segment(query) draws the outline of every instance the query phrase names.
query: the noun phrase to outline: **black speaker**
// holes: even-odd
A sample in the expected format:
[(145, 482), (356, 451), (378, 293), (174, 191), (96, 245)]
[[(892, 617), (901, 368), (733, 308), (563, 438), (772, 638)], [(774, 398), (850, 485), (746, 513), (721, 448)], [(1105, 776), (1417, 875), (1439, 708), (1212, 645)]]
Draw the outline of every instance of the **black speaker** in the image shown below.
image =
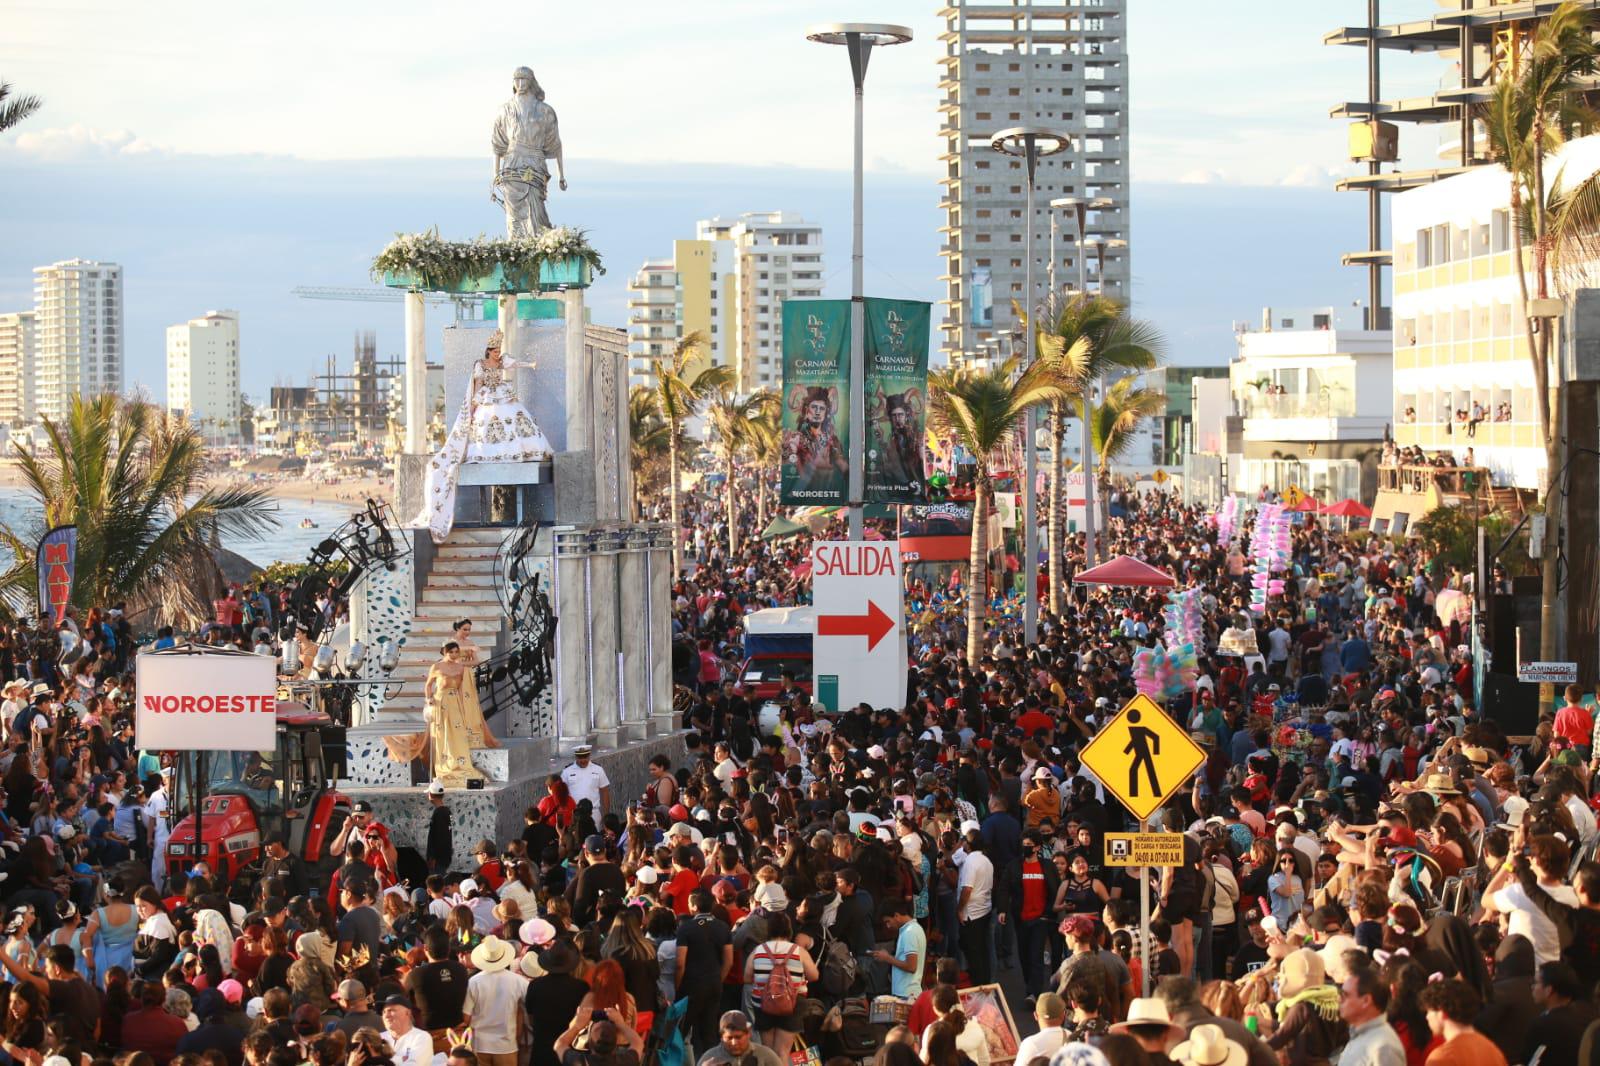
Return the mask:
[(346, 728), (338, 726), (326, 726), (321, 729), (321, 741), (325, 776), (331, 780), (348, 779), (346, 736)]
[(1538, 684), (1519, 682), (1513, 674), (1489, 672), (1484, 675), (1483, 697), (1485, 717), (1494, 719), (1507, 737), (1530, 736), (1535, 732), (1540, 712)]

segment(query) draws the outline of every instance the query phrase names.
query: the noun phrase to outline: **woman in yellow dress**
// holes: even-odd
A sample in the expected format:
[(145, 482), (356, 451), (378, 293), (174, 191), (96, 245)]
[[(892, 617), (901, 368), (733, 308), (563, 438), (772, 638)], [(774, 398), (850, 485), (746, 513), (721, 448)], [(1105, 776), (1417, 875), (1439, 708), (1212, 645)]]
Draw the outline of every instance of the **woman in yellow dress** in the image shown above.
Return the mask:
[(453, 640), (443, 643), (440, 660), (430, 668), (425, 684), (424, 718), (428, 725), (433, 777), (448, 787), (463, 787), (468, 779), (484, 778), (483, 774), (471, 764), (471, 750), (466, 723), (467, 711), (463, 679), (469, 671), (461, 660), (459, 644)]
[(454, 639), (459, 646), (461, 662), (466, 668), (462, 685), (465, 707), (464, 720), (470, 748), (500, 748), (496, 738), (488, 731), (482, 711), (476, 686), (474, 669), (485, 657), (471, 638), (473, 622), (469, 619), (463, 618), (453, 624)]

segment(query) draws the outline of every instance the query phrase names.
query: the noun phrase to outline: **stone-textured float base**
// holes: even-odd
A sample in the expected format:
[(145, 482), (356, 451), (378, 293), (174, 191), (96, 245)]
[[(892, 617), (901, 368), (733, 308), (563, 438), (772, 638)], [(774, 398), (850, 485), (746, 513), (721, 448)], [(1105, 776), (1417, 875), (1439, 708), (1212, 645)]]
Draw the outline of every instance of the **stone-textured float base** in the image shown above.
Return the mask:
[[(483, 790), (449, 788), (445, 801), (453, 813), (454, 854), (452, 868), (464, 870), (475, 868), (470, 852), (479, 840), (487, 838), (499, 845), (522, 834), (524, 811), (545, 794), (544, 778), (571, 763), (570, 757), (554, 757), (528, 768), (508, 784), (489, 783)], [(390, 828), (396, 845), (424, 850), (431, 807), (423, 786), (341, 783), (341, 791), (353, 798), (371, 802), (376, 818)], [(611, 810), (621, 814), (629, 803), (641, 797), (649, 779), (648, 764), (658, 754), (668, 755), (676, 769), (684, 759), (683, 731), (629, 744), (617, 750), (597, 749), (593, 761), (604, 767), (611, 782)], [(478, 757), (482, 753), (474, 752), (474, 762), (487, 770)], [(505, 754), (494, 758), (510, 762)]]

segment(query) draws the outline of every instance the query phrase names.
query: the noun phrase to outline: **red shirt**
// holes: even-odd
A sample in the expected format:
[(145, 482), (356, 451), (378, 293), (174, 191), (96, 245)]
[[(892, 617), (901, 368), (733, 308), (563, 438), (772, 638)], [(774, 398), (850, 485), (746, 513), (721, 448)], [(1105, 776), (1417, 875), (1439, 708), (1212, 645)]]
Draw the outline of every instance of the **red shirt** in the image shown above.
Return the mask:
[(121, 1049), (128, 1051), (142, 1051), (147, 1053), (158, 1063), (167, 1063), (175, 1056), (178, 1041), (190, 1032), (183, 1020), (166, 1012), (164, 1008), (156, 1007), (137, 1010), (125, 1016), (122, 1022)]
[(1590, 744), (1593, 730), (1593, 718), (1588, 710), (1580, 706), (1567, 704), (1558, 711), (1552, 728), (1556, 734), (1571, 740), (1573, 744), (1586, 746)]
[(701, 887), (701, 877), (692, 870), (681, 870), (674, 874), (664, 891), (670, 900), (675, 914), (680, 917), (685, 916), (689, 913), (689, 895)]
[(1022, 889), (1020, 916), (1021, 921), (1029, 921), (1039, 918), (1046, 912), (1046, 888), (1042, 865), (1036, 860), (1024, 860), (1021, 873)]
[(1054, 726), (1055, 722), (1051, 716), (1038, 709), (1032, 709), (1020, 716), (1015, 724), (1027, 734), (1031, 734)]

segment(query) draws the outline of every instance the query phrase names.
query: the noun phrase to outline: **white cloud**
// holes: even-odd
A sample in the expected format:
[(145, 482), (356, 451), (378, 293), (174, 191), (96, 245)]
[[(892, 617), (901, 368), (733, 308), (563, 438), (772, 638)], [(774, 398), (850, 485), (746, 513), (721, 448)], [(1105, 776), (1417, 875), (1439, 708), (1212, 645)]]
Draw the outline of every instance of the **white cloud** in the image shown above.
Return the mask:
[(1195, 168), (1184, 172), (1177, 179), (1180, 184), (1202, 185), (1230, 183), (1230, 178), (1220, 170), (1212, 168)]
[(44, 162), (54, 163), (96, 159), (119, 155), (129, 156), (168, 152), (164, 147), (143, 139), (127, 129), (103, 130), (80, 124), (70, 126), (21, 131), (9, 144), (0, 143), (0, 151), (8, 151)]
[(1335, 180), (1342, 176), (1346, 168), (1303, 163), (1294, 167), (1278, 181), (1278, 185), (1290, 187), (1327, 187), (1332, 185)]

